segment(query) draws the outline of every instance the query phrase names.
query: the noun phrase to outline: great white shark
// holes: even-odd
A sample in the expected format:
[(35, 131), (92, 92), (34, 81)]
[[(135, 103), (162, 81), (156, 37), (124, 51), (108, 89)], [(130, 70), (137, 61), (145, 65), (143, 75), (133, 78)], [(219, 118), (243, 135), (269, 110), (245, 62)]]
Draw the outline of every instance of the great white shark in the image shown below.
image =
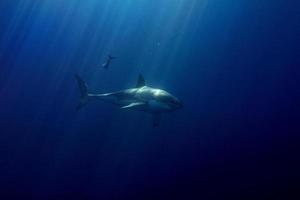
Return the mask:
[(177, 98), (166, 91), (161, 89), (154, 88), (146, 86), (144, 77), (141, 75), (139, 75), (138, 80), (135, 87), (127, 89), (114, 92), (98, 94), (89, 92), (88, 87), (85, 81), (83, 80), (76, 74), (75, 77), (78, 83), (80, 91), (80, 99), (79, 103), (76, 108), (78, 110), (80, 109), (90, 101), (95, 100), (100, 100), (109, 102), (114, 104), (118, 106), (122, 109), (129, 109), (141, 111), (149, 113), (153, 115), (153, 126), (159, 126), (160, 114), (172, 112), (183, 107), (183, 105)]

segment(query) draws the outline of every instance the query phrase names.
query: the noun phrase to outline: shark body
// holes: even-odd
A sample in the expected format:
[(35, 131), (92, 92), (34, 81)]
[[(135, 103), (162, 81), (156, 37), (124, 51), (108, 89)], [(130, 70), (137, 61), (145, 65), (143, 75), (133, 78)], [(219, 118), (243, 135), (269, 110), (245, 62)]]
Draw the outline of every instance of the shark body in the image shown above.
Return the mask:
[(115, 92), (99, 94), (89, 93), (87, 85), (78, 75), (75, 75), (79, 86), (81, 96), (80, 101), (77, 107), (77, 111), (78, 110), (91, 100), (100, 100), (109, 102), (114, 104), (118, 106), (122, 109), (131, 109), (145, 112), (149, 113), (153, 115), (153, 126), (157, 126), (159, 124), (160, 114), (165, 113), (171, 112), (183, 107), (182, 103), (174, 96), (164, 90), (150, 87), (146, 86), (145, 81), (142, 75), (140, 74), (137, 82), (136, 87)]

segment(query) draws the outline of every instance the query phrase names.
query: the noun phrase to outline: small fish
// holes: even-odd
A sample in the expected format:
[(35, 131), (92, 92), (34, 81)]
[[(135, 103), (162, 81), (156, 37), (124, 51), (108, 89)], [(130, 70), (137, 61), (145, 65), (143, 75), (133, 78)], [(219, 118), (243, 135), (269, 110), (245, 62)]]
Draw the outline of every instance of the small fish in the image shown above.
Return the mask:
[(104, 69), (108, 69), (113, 59), (116, 59), (118, 57), (115, 57), (108, 55), (107, 60), (106, 59), (105, 63), (102, 64), (102, 66)]

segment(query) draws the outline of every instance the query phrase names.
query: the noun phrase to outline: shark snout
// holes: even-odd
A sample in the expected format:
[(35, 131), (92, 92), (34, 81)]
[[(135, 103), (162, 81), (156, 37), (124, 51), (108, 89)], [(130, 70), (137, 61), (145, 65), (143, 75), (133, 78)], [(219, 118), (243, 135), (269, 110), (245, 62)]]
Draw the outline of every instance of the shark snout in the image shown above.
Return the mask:
[(183, 103), (181, 101), (177, 100), (173, 103), (173, 108), (176, 109), (184, 108), (183, 107)]
[(178, 104), (179, 108), (183, 108), (184, 106), (182, 102), (179, 102)]
[(176, 105), (176, 109), (179, 109), (184, 107), (183, 103), (181, 101), (177, 101), (175, 105)]

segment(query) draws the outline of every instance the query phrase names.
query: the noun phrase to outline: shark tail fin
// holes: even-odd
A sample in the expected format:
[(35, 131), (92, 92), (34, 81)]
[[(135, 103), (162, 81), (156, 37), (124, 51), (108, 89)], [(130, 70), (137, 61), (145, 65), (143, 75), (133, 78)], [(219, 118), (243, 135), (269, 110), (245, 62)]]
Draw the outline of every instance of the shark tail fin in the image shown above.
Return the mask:
[(77, 81), (80, 93), (80, 99), (78, 105), (76, 106), (76, 110), (80, 110), (81, 108), (87, 104), (89, 98), (88, 98), (89, 96), (88, 91), (88, 87), (86, 83), (82, 80), (78, 74), (75, 74), (75, 78)]

